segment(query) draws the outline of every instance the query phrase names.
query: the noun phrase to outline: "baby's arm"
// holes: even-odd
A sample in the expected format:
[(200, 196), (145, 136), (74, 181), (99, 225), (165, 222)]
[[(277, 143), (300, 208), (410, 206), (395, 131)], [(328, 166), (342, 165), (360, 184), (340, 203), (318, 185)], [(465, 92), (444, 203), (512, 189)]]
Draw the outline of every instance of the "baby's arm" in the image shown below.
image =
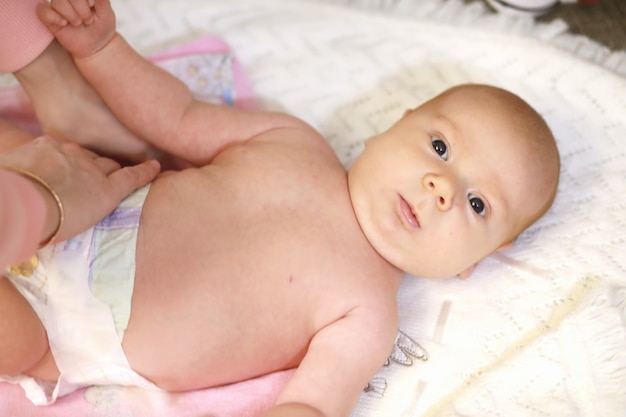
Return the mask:
[(194, 100), (191, 93), (183, 83), (137, 54), (115, 30), (115, 16), (108, 0), (96, 0), (88, 17), (85, 9), (89, 10), (87, 0), (52, 0), (50, 4), (42, 4), (38, 11), (39, 16), (64, 47), (71, 52), (80, 71), (124, 125), (136, 134), (161, 149), (198, 164), (207, 163), (222, 149), (232, 142), (245, 141), (269, 130), (282, 127), (305, 127), (304, 123), (283, 114), (244, 111)]
[(322, 329), (314, 336), (304, 359), (279, 396), (275, 407), (269, 410), (263, 417), (297, 416), (302, 417), (348, 417), (369, 380), (382, 365), (390, 353), (397, 329), (397, 318), (391, 310), (387, 315), (380, 311), (375, 311), (360, 307)]

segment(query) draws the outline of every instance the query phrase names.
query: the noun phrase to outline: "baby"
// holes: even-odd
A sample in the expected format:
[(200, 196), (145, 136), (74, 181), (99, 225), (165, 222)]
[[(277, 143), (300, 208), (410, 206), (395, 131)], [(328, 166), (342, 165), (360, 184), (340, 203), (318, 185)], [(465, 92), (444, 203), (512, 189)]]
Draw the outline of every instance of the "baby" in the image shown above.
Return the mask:
[[(428, 278), (467, 277), (482, 258), (510, 246), (518, 235), (548, 209), (554, 197), (559, 173), (559, 157), (553, 136), (543, 119), (520, 98), (500, 88), (462, 84), (405, 113), (389, 130), (368, 140), (366, 148), (347, 173), (324, 137), (302, 121), (281, 113), (252, 112), (196, 101), (182, 83), (139, 56), (115, 30), (115, 17), (108, 0), (97, 0), (91, 9), (87, 0), (54, 0), (39, 7), (39, 16), (73, 57), (78, 68), (124, 125), (156, 147), (193, 163), (195, 168), (161, 174), (150, 186), (130, 196), (105, 220), (82, 235), (40, 251), (30, 268), (17, 268), (7, 275), (38, 315), (23, 324), (34, 333), (29, 343), (0, 354), (18, 358), (10, 373), (44, 403), (82, 386), (106, 383), (128, 384), (179, 391), (222, 385), (289, 368), (297, 369), (266, 416), (348, 416), (365, 385), (390, 354), (398, 326), (396, 295), (404, 272)], [(53, 392), (46, 392), (44, 381), (57, 382)], [(32, 389), (32, 377), (42, 386), (42, 395)]]

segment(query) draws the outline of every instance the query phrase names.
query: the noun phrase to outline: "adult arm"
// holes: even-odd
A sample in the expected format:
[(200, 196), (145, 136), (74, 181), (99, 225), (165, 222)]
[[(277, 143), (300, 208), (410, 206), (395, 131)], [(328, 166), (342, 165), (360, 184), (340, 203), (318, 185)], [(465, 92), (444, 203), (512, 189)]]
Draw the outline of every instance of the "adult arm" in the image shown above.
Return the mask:
[(0, 0), (0, 72), (8, 73), (16, 71), (30, 63), (43, 52), (53, 39), (46, 27), (36, 18), (36, 8), (41, 0)]
[(45, 241), (54, 231), (59, 221), (55, 203), (44, 199), (45, 191), (38, 190), (36, 185), (24, 177), (14, 172), (0, 169), (0, 195), (2, 195), (2, 204), (0, 204), (0, 268), (4, 268), (10, 264), (22, 261), (35, 252), (39, 243)]

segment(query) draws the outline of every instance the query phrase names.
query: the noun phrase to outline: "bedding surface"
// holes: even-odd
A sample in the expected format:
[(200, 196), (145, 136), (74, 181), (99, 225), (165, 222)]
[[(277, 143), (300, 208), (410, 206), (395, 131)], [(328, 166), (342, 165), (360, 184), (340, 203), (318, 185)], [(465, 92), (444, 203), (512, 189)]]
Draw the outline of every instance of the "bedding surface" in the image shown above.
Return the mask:
[[(113, 0), (120, 30), (137, 50), (148, 55), (211, 33), (226, 41), (236, 54), (255, 91), (258, 104), (265, 109), (285, 110), (309, 122), (326, 136), (346, 166), (358, 155), (366, 139), (388, 128), (402, 113), (453, 85), (468, 82), (488, 83), (509, 89), (527, 100), (544, 116), (556, 135), (562, 159), (561, 182), (553, 208), (518, 239), (514, 248), (486, 259), (466, 282), (452, 278), (435, 281), (406, 276), (398, 297), (401, 323), (395, 348), (388, 362), (368, 384), (352, 416), (358, 417), (459, 416), (622, 416), (626, 406), (626, 100), (626, 78), (620, 76), (621, 55), (598, 56), (572, 49), (558, 26), (534, 26), (526, 20), (498, 20), (475, 8), (464, 8), (460, 1), (418, 0), (363, 2), (360, 8), (340, 7), (321, 0)], [(22, 402), (13, 387), (0, 383), (1, 415), (68, 415), (82, 407), (76, 415), (113, 416), (133, 406), (153, 415), (204, 415), (202, 408), (217, 416), (255, 416), (270, 403), (289, 373), (269, 376), (257, 385), (226, 387), (231, 408), (213, 390), (169, 397), (111, 387), (88, 389), (49, 409), (32, 409)], [(53, 414), (65, 406), (64, 414)]]

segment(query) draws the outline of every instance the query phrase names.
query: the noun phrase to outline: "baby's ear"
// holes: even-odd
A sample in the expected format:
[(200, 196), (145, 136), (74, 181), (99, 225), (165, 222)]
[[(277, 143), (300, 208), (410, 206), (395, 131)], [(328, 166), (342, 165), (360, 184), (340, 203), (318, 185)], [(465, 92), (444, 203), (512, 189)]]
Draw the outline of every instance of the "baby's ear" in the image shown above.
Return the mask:
[(513, 240), (502, 245), (493, 252), (495, 253), (503, 250), (507, 250), (513, 247), (514, 244)]
[[(457, 277), (461, 279), (467, 279), (471, 274), (475, 268), (478, 264), (478, 262), (477, 262), (464, 270), (457, 274)], [(499, 251), (506, 250), (510, 249), (513, 245), (514, 242), (511, 241), (504, 244), (497, 248), (494, 252), (495, 253)]]
[(460, 279), (465, 279), (469, 278), (469, 277), (475, 268), (478, 264), (477, 262), (469, 267), (457, 274), (457, 277)]

